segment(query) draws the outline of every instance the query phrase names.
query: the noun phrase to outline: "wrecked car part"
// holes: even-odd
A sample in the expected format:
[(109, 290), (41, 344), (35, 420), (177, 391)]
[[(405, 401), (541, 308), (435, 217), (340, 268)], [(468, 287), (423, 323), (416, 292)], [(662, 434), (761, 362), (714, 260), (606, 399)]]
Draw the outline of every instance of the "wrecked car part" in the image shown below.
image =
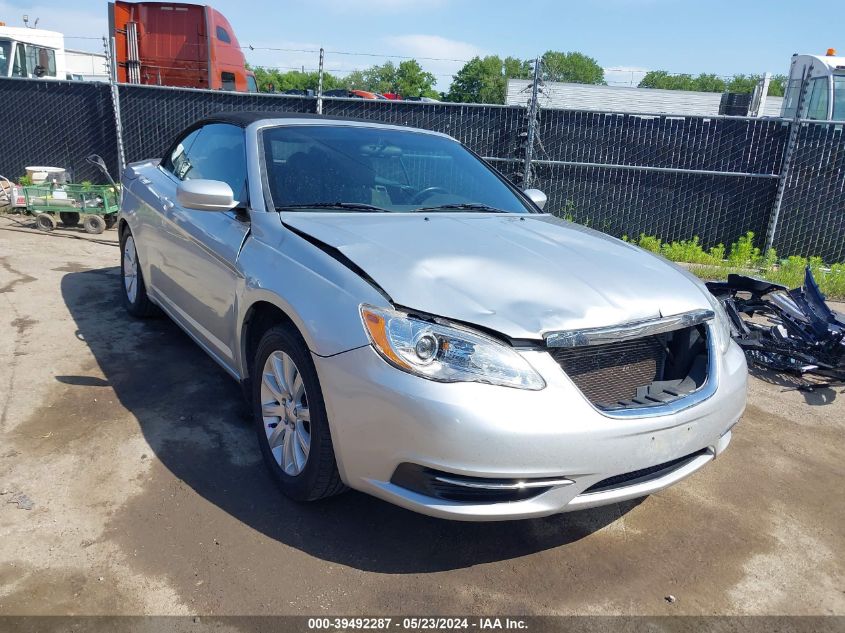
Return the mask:
[(731, 322), (732, 337), (744, 350), (749, 361), (759, 366), (798, 377), (811, 376), (826, 378), (825, 382), (799, 385), (793, 388), (802, 391), (845, 384), (845, 316), (833, 311), (827, 304), (809, 267), (807, 266), (803, 285), (790, 291), (784, 286), (747, 276), (731, 274), (725, 282), (708, 282), (707, 287), (721, 302)]

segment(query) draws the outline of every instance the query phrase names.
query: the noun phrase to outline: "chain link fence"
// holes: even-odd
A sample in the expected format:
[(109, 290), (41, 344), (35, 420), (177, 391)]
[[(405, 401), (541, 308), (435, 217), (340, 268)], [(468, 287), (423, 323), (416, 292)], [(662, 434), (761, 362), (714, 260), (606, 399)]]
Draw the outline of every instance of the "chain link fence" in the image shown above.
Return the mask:
[(315, 113), (315, 99), (305, 97), (201, 90), (121, 84), (119, 88), (121, 117), (123, 131), (124, 149), (127, 162), (162, 156), (179, 132), (198, 120), (222, 111), (250, 111)]
[(548, 194), (550, 211), (610, 234), (634, 236), (645, 233), (668, 241), (698, 236), (704, 245), (729, 244), (749, 230), (763, 237), (775, 196), (789, 129), (782, 121), (747, 118), (649, 115), (542, 109), (538, 126), (532, 184)]
[(98, 83), (48, 81), (21, 79), (0, 79), (0, 99), (3, 120), (0, 137), (0, 175), (13, 180), (24, 174), (27, 166), (59, 166), (68, 169), (69, 177), (78, 182), (88, 180), (99, 182), (102, 177), (98, 169), (85, 161), (85, 157), (93, 153), (99, 153), (113, 170), (118, 164), (115, 122), (108, 84)]
[[(828, 261), (845, 261), (845, 145), (841, 123), (812, 123), (739, 117), (660, 115), (527, 108), (523, 106), (478, 105), (330, 98), (321, 99), (325, 115), (366, 119), (439, 131), (454, 136), (520, 186), (530, 185), (544, 190), (549, 197), (547, 211), (617, 236), (647, 234), (670, 240), (698, 237), (704, 246), (731, 243), (750, 229), (762, 245), (775, 206), (779, 182), (783, 190), (773, 244), (781, 255), (820, 255)], [(118, 158), (114, 108), (107, 84), (30, 80), (0, 79), (0, 95), (6, 123), (0, 160), (0, 174), (14, 179), (30, 164), (67, 166), (75, 180), (99, 180), (99, 174), (83, 160), (90, 153), (100, 153), (116, 174)], [(118, 86), (124, 156), (128, 162), (161, 155), (178, 132), (199, 119), (219, 111), (246, 110), (316, 113), (319, 100), (312, 97), (239, 93), (131, 85)], [(792, 141), (790, 160), (785, 161), (793, 125), (801, 126)]]
[(845, 129), (843, 122), (801, 122), (796, 137), (791, 161), (785, 175), (783, 199), (779, 221), (775, 232), (773, 245), (780, 255), (818, 256), (829, 262), (845, 261)]

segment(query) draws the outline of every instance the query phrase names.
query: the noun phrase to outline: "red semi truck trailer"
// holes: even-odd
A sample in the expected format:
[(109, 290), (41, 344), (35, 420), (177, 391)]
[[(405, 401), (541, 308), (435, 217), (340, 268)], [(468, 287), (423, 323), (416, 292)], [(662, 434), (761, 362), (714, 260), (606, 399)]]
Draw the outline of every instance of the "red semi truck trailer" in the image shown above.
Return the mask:
[(254, 74), (246, 69), (245, 59), (233, 30), (227, 19), (211, 6), (185, 3), (115, 1), (109, 3), (109, 20), (111, 35), (114, 39), (118, 81), (123, 83), (157, 85), (250, 92), (257, 91)]

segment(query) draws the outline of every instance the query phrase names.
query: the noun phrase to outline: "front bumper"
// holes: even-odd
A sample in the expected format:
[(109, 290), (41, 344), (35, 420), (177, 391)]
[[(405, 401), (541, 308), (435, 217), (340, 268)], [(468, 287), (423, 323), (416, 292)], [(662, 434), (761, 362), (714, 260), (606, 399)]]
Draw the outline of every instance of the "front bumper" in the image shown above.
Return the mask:
[[(327, 358), (313, 356), (324, 393), (339, 470), (346, 485), (415, 511), (438, 517), (463, 520), (499, 520), (537, 517), (612, 503), (650, 494), (684, 479), (720, 454), (730, 442), (730, 430), (745, 410), (747, 369), (743, 352), (734, 344), (717, 362), (718, 388), (710, 398), (692, 407), (669, 414), (620, 419), (607, 416), (591, 406), (548, 354), (540, 351), (522, 352), (548, 383), (542, 391), (529, 391), (476, 383), (438, 383), (407, 374), (385, 363), (369, 345)], [(391, 483), (393, 472), (404, 462), (460, 476), (509, 479), (566, 478), (575, 483), (555, 487), (525, 500), (488, 503), (452, 502), (420, 494)], [(590, 487), (610, 477), (644, 469), (696, 453), (700, 453), (677, 468), (645, 481), (598, 492), (584, 493)]]

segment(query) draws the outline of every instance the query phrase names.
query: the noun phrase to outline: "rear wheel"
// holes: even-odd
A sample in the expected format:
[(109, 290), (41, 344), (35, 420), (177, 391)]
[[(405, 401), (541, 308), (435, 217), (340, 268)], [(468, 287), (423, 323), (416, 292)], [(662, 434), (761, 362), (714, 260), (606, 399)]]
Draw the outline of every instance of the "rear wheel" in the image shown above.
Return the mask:
[(311, 501), (331, 496), (345, 490), (338, 472), (324, 403), (315, 367), (305, 344), (292, 327), (282, 325), (269, 328), (260, 341), (253, 366), (252, 395), (254, 422), (264, 461), (284, 494), (298, 501)]
[(122, 298), (126, 310), (135, 317), (144, 318), (156, 315), (158, 311), (157, 307), (149, 300), (141, 269), (138, 260), (134, 239), (131, 233), (127, 229), (121, 251), (121, 274)]

